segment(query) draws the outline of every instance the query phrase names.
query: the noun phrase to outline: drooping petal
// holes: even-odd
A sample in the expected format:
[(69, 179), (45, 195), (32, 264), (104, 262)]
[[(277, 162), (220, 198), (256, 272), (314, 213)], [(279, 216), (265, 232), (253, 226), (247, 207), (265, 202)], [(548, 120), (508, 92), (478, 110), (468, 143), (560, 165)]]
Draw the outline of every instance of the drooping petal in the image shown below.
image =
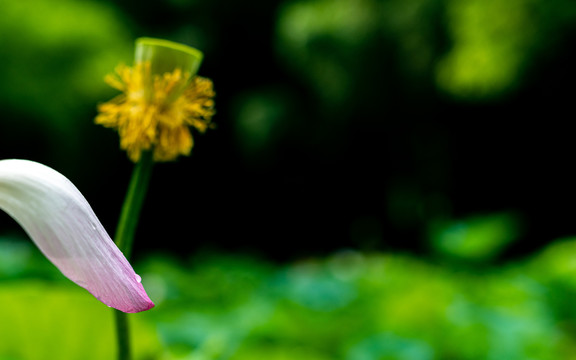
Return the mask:
[(24, 160), (0, 160), (0, 208), (14, 218), (24, 229), (42, 252), (65, 276), (86, 289), (104, 304), (125, 312), (132, 313), (147, 310), (154, 306), (140, 282), (140, 277), (136, 274), (128, 261), (109, 236), (86, 200), (76, 187), (65, 177), (53, 169), (35, 162)]

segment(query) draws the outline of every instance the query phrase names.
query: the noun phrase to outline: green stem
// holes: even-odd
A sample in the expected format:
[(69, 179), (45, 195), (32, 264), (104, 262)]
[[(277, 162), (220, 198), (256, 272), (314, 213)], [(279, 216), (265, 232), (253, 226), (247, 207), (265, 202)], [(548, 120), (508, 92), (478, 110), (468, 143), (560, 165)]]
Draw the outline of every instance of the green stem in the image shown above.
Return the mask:
[(150, 180), (153, 162), (151, 152), (143, 152), (140, 160), (135, 166), (121, 213), (115, 236), (115, 243), (128, 259), (130, 259), (134, 235), (138, 222), (140, 213)]
[[(115, 242), (119, 249), (123, 252), (127, 259), (130, 258), (134, 236), (138, 222), (141, 209), (145, 198), (151, 175), (153, 162), (151, 152), (143, 153), (139, 162), (135, 166), (121, 213), (115, 236)], [(131, 360), (129, 328), (127, 314), (114, 309), (118, 347), (118, 360)]]
[(130, 334), (127, 314), (118, 310), (114, 309), (116, 330), (117, 338), (117, 360), (127, 360), (131, 359)]

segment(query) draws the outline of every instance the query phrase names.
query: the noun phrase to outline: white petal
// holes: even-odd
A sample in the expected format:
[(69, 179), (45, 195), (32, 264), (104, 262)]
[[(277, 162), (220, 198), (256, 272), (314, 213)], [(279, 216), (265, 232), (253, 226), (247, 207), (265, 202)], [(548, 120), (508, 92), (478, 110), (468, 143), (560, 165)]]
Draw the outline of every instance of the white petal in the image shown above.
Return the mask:
[(35, 162), (24, 160), (0, 160), (0, 208), (13, 217), (24, 229), (42, 252), (65, 276), (86, 289), (105, 304), (125, 312), (137, 312), (147, 310), (154, 306), (139, 281), (139, 277), (134, 271), (125, 257), (110, 238), (86, 200), (76, 187), (65, 177), (51, 168)]

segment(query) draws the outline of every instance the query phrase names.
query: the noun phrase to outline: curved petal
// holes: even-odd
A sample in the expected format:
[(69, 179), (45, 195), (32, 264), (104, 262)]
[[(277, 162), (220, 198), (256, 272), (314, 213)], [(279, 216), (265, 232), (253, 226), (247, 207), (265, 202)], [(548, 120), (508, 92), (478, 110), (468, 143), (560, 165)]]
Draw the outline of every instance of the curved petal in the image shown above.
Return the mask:
[(20, 224), (43, 253), (65, 276), (86, 289), (102, 302), (111, 307), (130, 313), (148, 310), (154, 306), (140, 282), (140, 277), (136, 274), (128, 261), (108, 235), (86, 200), (76, 187), (65, 177), (51, 168), (35, 162), (24, 160), (0, 160), (0, 207)]

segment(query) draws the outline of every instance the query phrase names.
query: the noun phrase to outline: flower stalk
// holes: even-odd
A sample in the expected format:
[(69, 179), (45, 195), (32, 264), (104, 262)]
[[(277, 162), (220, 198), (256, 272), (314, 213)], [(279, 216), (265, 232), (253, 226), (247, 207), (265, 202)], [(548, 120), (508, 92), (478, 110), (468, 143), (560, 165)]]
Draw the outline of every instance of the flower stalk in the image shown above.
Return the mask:
[(130, 259), (134, 237), (138, 222), (141, 210), (148, 188), (153, 166), (152, 155), (150, 151), (143, 153), (139, 161), (135, 165), (123, 205), (114, 239), (116, 244), (128, 259)]
[[(153, 165), (151, 152), (143, 152), (139, 162), (135, 165), (121, 213), (115, 236), (115, 243), (128, 259), (130, 259), (134, 237), (143, 203), (147, 192), (152, 171)], [(119, 311), (114, 311), (116, 328), (118, 352), (118, 360), (131, 360), (130, 332), (127, 314)]]
[[(154, 161), (172, 161), (181, 155), (189, 155), (193, 146), (193, 139), (190, 128), (194, 128), (201, 133), (211, 127), (211, 119), (214, 114), (214, 94), (211, 80), (195, 76), (203, 57), (201, 52), (188, 46), (160, 39), (141, 38), (136, 41), (134, 67), (119, 66), (115, 74), (105, 77), (108, 84), (122, 92), (118, 97), (98, 106), (99, 114), (95, 119), (96, 123), (117, 130), (120, 137), (120, 147), (127, 152), (128, 156), (135, 164), (134, 170), (121, 213), (115, 238), (116, 244), (129, 259), (132, 250), (132, 246), (141, 210), (147, 191)], [(128, 317), (123, 313), (115, 312), (118, 347), (118, 360), (130, 360), (131, 356)]]

